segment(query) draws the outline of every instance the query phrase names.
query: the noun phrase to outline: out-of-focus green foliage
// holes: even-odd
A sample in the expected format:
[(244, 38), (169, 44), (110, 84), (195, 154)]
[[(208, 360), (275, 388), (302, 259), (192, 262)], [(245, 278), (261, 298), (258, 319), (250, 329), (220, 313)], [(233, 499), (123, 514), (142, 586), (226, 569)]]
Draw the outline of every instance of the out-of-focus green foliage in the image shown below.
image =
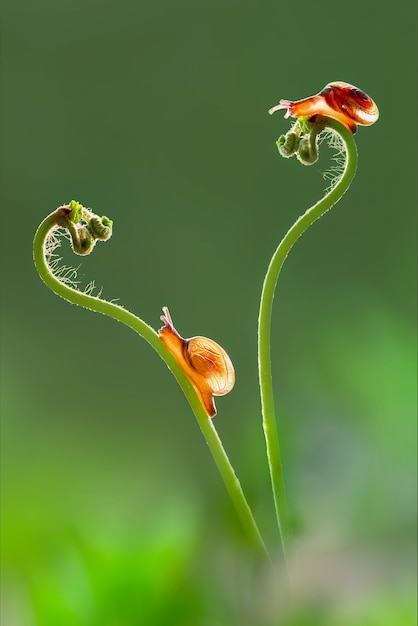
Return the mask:
[[(7, 626), (406, 626), (415, 624), (416, 425), (415, 234), (415, 118), (403, 118), (398, 99), (414, 108), (415, 94), (414, 3), (390, 5), (379, 3), (300, 5), (248, 1), (174, 2), (67, 0), (4, 0), (2, 8), (3, 70), (2, 173), (2, 434), (2, 622)], [(266, 110), (281, 98), (297, 99), (315, 93), (331, 80), (346, 80), (371, 94), (382, 116), (374, 127), (358, 129), (359, 170), (352, 188), (339, 204), (304, 236), (287, 260), (278, 287), (274, 310), (273, 363), (287, 483), (296, 536), (293, 599), (286, 597), (281, 584), (255, 563), (187, 404), (166, 369), (147, 346), (124, 327), (58, 300), (38, 279), (31, 260), (31, 242), (39, 221), (60, 204), (73, 198), (114, 220), (114, 236), (82, 264), (79, 278), (104, 286), (104, 297), (115, 298), (157, 328), (162, 305), (169, 305), (183, 336), (202, 334), (218, 340), (230, 353), (237, 371), (236, 389), (218, 402), (217, 427), (273, 553), (276, 535), (260, 417), (256, 363), (256, 317), (263, 276), (274, 247), (295, 218), (322, 194), (326, 154), (311, 169), (279, 158), (274, 141), (290, 126), (278, 114), (270, 119)], [(399, 125), (403, 137), (390, 152)]]

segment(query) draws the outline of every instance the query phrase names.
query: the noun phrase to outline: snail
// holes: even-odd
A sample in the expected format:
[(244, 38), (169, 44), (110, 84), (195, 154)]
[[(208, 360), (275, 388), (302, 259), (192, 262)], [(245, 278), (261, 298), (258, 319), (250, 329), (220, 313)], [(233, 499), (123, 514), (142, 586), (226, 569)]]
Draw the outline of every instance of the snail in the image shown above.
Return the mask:
[(160, 319), (165, 324), (157, 333), (164, 344), (173, 355), (179, 365), (193, 386), (208, 416), (212, 419), (216, 414), (216, 408), (214, 403), (213, 396), (222, 396), (231, 391), (235, 382), (235, 372), (231, 361), (225, 350), (214, 341), (205, 337), (197, 336), (186, 340), (181, 337), (174, 327), (168, 307), (163, 307), (163, 314)]
[(316, 95), (298, 101), (280, 100), (279, 104), (269, 109), (270, 114), (281, 109), (287, 109), (286, 117), (292, 116), (296, 118), (303, 117), (311, 118), (316, 115), (320, 115), (336, 119), (354, 134), (357, 128), (357, 124), (364, 125), (370, 125), (377, 121), (379, 114), (377, 106), (369, 96), (354, 86), (344, 82), (334, 82), (328, 84), (323, 90)]

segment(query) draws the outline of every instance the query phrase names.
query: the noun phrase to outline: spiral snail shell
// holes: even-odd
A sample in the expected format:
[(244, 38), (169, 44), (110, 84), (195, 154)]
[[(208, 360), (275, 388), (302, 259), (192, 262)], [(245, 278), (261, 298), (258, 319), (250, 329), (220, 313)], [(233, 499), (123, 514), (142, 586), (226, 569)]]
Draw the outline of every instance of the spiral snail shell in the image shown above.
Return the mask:
[(311, 118), (317, 114), (335, 119), (341, 123), (354, 134), (357, 128), (357, 124), (364, 125), (370, 125), (377, 121), (379, 114), (378, 108), (372, 99), (362, 91), (354, 86), (344, 82), (334, 82), (328, 84), (323, 90), (316, 95), (298, 101), (280, 100), (279, 104), (268, 110), (270, 114), (281, 109), (287, 109), (286, 117), (306, 117)]
[(160, 338), (168, 349), (173, 355), (183, 371), (193, 385), (208, 416), (212, 418), (216, 415), (216, 408), (214, 403), (213, 396), (222, 396), (231, 391), (235, 382), (235, 374), (233, 365), (226, 351), (214, 341), (205, 337), (198, 336), (187, 339), (182, 338), (174, 327), (168, 307), (163, 307), (163, 314), (160, 318), (165, 325), (157, 332)]

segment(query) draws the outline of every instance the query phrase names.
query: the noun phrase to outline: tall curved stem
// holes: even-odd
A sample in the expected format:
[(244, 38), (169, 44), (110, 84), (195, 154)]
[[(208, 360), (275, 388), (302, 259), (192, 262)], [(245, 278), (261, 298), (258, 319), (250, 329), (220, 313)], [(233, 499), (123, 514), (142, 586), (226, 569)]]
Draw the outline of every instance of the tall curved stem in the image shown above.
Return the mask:
[(335, 204), (339, 201), (350, 185), (356, 172), (357, 162), (357, 149), (352, 134), (338, 121), (326, 118), (326, 126), (339, 134), (345, 146), (346, 154), (344, 170), (342, 175), (336, 186), (319, 201), (298, 218), (279, 244), (272, 258), (264, 281), (261, 298), (258, 323), (258, 355), (259, 379), (264, 431), (277, 520), (284, 556), (287, 561), (287, 547), (291, 534), (287, 501), (275, 412), (272, 379), (271, 354), (271, 321), (274, 296), (277, 281), (284, 262), (292, 247), (303, 233), (319, 218)]

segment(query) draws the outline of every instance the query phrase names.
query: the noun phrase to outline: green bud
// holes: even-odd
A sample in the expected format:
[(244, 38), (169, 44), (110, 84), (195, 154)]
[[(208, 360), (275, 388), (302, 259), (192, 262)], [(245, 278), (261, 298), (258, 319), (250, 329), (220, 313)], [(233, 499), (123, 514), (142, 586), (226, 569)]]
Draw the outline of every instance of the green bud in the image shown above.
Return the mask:
[(281, 135), (276, 143), (278, 149), (281, 156), (288, 158), (295, 154), (298, 148), (299, 144), (299, 135), (294, 132), (290, 131), (285, 135)]
[(74, 253), (84, 256), (90, 254), (94, 247), (96, 242), (96, 238), (92, 234), (87, 226), (79, 226), (74, 229), (69, 229), (71, 237), (72, 246)]
[(299, 146), (297, 153), (297, 157), (299, 161), (305, 165), (312, 165), (318, 160), (319, 156), (318, 152), (316, 139), (317, 135), (313, 133), (312, 134), (302, 137), (300, 141)]
[(71, 212), (69, 218), (73, 223), (77, 223), (81, 220), (82, 216), (82, 210), (83, 208), (81, 204), (74, 200), (72, 200), (69, 205)]
[(114, 223), (105, 216), (101, 217), (95, 215), (90, 219), (88, 227), (93, 237), (100, 240), (105, 241), (111, 237), (112, 233), (112, 224)]

